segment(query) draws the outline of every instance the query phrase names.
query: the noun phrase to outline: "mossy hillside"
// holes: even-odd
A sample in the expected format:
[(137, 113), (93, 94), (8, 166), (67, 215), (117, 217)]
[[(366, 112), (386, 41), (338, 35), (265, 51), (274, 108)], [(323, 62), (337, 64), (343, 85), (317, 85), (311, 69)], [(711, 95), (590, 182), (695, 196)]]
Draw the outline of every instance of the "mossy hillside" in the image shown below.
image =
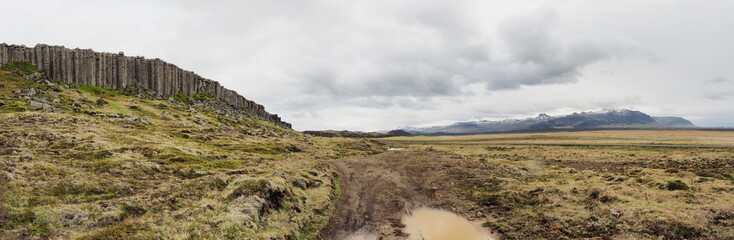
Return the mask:
[[(375, 154), (383, 150), (379, 144), (366, 140), (313, 138), (260, 120), (223, 114), (202, 104), (173, 101), (134, 97), (118, 91), (29, 80), (9, 71), (0, 71), (0, 91), (4, 105), (0, 107), (0, 152), (2, 156), (3, 202), (5, 223), (0, 229), (0, 239), (13, 239), (21, 236), (99, 239), (108, 236), (123, 239), (145, 239), (152, 236), (164, 236), (172, 238), (225, 239), (229, 238), (262, 239), (300, 236), (302, 232), (314, 232), (311, 226), (325, 222), (324, 214), (333, 208), (333, 175), (322, 161), (339, 156)], [(251, 196), (266, 195), (260, 185), (242, 185), (249, 181), (262, 181), (289, 194), (267, 209), (258, 221), (243, 222), (229, 216)], [(292, 186), (292, 181), (300, 180), (320, 183), (304, 189)], [(50, 108), (34, 108), (29, 106), (30, 101), (45, 102)], [(17, 95), (18, 91), (26, 94), (32, 88), (35, 93), (31, 96)], [(234, 199), (228, 198), (237, 189), (242, 189)]]

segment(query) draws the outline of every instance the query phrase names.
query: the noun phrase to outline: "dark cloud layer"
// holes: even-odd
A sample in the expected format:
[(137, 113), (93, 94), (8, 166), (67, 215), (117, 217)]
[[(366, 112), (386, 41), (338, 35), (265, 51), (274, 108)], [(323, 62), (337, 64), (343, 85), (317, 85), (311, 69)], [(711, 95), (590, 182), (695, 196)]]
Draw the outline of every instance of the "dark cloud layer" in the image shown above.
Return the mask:
[[(298, 76), (303, 79), (303, 87), (314, 93), (342, 96), (446, 96), (466, 94), (460, 88), (478, 82), (491, 91), (517, 88), (524, 86), (570, 83), (577, 81), (582, 69), (587, 65), (616, 56), (622, 56), (638, 50), (635, 44), (610, 38), (572, 37), (562, 36), (554, 31), (556, 10), (552, 8), (543, 8), (524, 15), (508, 18), (495, 27), (480, 26), (466, 27), (459, 22), (460, 17), (448, 17), (436, 14), (432, 8), (425, 12), (414, 10), (414, 17), (404, 17), (392, 20), (391, 24), (399, 27), (398, 32), (388, 32), (375, 37), (368, 46), (360, 46), (360, 42), (350, 42), (346, 38), (343, 44), (355, 44), (346, 48), (358, 50), (345, 55), (339, 55), (319, 61)], [(412, 38), (417, 35), (425, 35), (427, 42)], [(359, 36), (366, 39), (371, 36)]]

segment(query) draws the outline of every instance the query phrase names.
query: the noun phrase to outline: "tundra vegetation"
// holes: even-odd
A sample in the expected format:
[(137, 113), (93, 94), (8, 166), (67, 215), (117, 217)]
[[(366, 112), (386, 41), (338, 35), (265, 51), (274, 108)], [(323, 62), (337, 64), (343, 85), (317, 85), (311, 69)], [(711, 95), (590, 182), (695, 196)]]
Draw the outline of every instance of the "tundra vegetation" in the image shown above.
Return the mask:
[(584, 238), (619, 239), (734, 239), (734, 131), (654, 130), (629, 130), (624, 131), (602, 131), (426, 137), (396, 137), (386, 139), (388, 145), (408, 147), (409, 151), (449, 154), (456, 162), (442, 165), (443, 171), (454, 173), (458, 185), (453, 191), (465, 200), (458, 212), (483, 215), (484, 226), (499, 233), (502, 239), (573, 239)]
[(339, 195), (338, 185), (333, 182), (334, 177), (325, 160), (357, 155), (375, 154), (384, 150), (378, 142), (360, 139), (339, 139), (315, 138), (259, 120), (230, 114), (217, 107), (220, 103), (207, 94), (166, 98), (139, 97), (145, 90), (110, 90), (92, 86), (46, 81), (35, 66), (22, 62), (10, 62), (0, 69), (0, 206), (0, 239), (309, 239), (328, 221), (335, 197)]

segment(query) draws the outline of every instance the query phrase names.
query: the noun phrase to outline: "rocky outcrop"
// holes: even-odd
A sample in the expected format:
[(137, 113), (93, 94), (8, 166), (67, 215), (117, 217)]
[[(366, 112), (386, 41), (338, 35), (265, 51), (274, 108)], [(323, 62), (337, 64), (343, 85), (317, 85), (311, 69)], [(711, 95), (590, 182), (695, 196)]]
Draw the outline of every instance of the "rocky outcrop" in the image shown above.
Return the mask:
[(291, 128), (290, 124), (282, 121), (277, 115), (266, 112), (263, 106), (245, 98), (234, 91), (223, 87), (217, 82), (200, 76), (191, 71), (187, 71), (159, 59), (148, 59), (141, 57), (126, 56), (121, 52), (116, 54), (110, 53), (96, 52), (90, 49), (71, 49), (60, 46), (54, 46), (39, 44), (32, 48), (21, 45), (10, 45), (4, 43), (0, 45), (0, 66), (10, 61), (26, 61), (38, 66), (47, 78), (58, 81), (83, 85), (91, 85), (111, 89), (139, 88), (153, 90), (158, 96), (169, 96), (181, 93), (189, 95), (206, 92), (218, 100), (229, 104), (237, 108), (247, 110), (252, 113), (253, 117), (270, 122), (281, 127)]

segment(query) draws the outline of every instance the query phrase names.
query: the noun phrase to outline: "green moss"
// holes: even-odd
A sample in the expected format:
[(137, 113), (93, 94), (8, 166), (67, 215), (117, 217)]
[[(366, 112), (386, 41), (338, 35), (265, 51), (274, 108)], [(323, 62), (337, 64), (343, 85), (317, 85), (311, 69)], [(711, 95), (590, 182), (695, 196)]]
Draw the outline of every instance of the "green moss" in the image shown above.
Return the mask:
[(186, 179), (191, 179), (198, 178), (206, 174), (198, 172), (193, 169), (189, 168), (182, 168), (178, 167), (180, 168), (174, 168), (173, 171), (173, 175), (179, 178)]
[(173, 157), (168, 160), (172, 161), (170, 162), (179, 163), (198, 164), (203, 162), (206, 160), (200, 157), (189, 155), (181, 155), (183, 156), (179, 156)]
[(28, 230), (31, 232), (42, 235), (47, 235), (52, 232), (52, 231), (61, 227), (61, 224), (56, 221), (54, 217), (54, 212), (47, 208), (38, 208), (33, 211), (33, 220), (31, 225)]
[(53, 182), (46, 187), (46, 195), (57, 197), (62, 201), (74, 203), (81, 203), (114, 198), (128, 195), (134, 192), (134, 190), (142, 187), (141, 184), (131, 184), (112, 179), (96, 179), (85, 176), (74, 176)]
[(27, 111), (28, 107), (28, 106), (27, 102), (19, 100), (20, 99), (12, 99), (14, 100), (4, 101), (3, 104), (0, 104), (0, 112), (22, 112)]
[[(265, 154), (279, 154), (287, 152), (287, 150), (275, 145), (271, 144), (264, 143), (262, 144), (254, 144), (234, 146), (231, 146), (232, 150), (240, 150), (245, 152)], [(226, 146), (222, 145), (220, 146), (224, 147)]]
[(226, 198), (229, 200), (233, 200), (241, 196), (247, 196), (261, 194), (264, 188), (267, 186), (268, 182), (265, 180), (251, 180), (240, 183), (238, 187)]
[(669, 181), (667, 184), (667, 189), (671, 191), (680, 190), (687, 190), (689, 189), (688, 185), (683, 182), (680, 180), (676, 180), (674, 181)]
[(117, 113), (121, 114), (125, 114), (125, 113), (122, 109), (121, 104), (115, 101), (111, 100), (107, 100), (109, 104)]
[(51, 144), (51, 149), (57, 150), (66, 149), (70, 149), (76, 146), (77, 145), (73, 142), (69, 141), (62, 141), (64, 140), (57, 142), (52, 145)]
[(90, 85), (81, 85), (77, 86), (77, 88), (80, 92), (86, 93), (94, 95), (100, 95), (106, 92), (105, 91), (105, 90), (99, 87)]
[(179, 93), (177, 94), (172, 96), (173, 99), (177, 101), (186, 103), (190, 103), (191, 101), (191, 97), (183, 93)]
[(212, 160), (214, 161), (207, 162), (206, 166), (211, 170), (216, 170), (233, 169), (240, 168), (244, 166), (243, 161), (241, 160)]
[(57, 178), (67, 176), (69, 173), (66, 171), (57, 167), (56, 165), (50, 164), (36, 164), (28, 170), (28, 178), (33, 180), (48, 181)]
[(161, 110), (165, 110), (169, 109), (168, 105), (167, 105), (163, 103), (160, 103), (156, 105), (156, 109), (157, 108)]
[(5, 214), (4, 218), (6, 226), (4, 227), (7, 229), (12, 229), (18, 226), (23, 226), (33, 222), (35, 218), (35, 213), (29, 208), (15, 208), (9, 205), (6, 205)]
[(8, 71), (16, 71), (21, 74), (26, 75), (28, 75), (36, 73), (41, 73), (41, 71), (34, 65), (28, 62), (22, 61), (12, 61), (5, 63), (0, 69)]
[(216, 100), (212, 97), (210, 93), (206, 92), (202, 92), (200, 93), (194, 94), (191, 98), (194, 100), (201, 100), (210, 101), (214, 101)]
[(126, 203), (124, 203), (122, 209), (124, 213), (124, 218), (131, 217), (137, 217), (141, 216), (147, 212), (147, 211), (148, 210), (143, 207), (138, 205), (134, 205)]

